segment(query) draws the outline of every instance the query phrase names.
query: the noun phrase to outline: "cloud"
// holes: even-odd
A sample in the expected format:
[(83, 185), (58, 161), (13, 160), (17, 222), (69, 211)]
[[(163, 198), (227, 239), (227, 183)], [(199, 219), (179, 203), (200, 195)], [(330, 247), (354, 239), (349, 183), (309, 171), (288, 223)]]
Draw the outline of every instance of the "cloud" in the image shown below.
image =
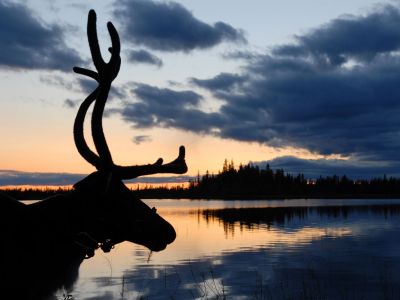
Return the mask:
[[(62, 76), (55, 75), (53, 76), (40, 76), (40, 81), (46, 84), (61, 87), (70, 91), (80, 92), (87, 96), (91, 93), (97, 88), (98, 84), (95, 80), (90, 79), (80, 76), (75, 79), (65, 78)], [(109, 99), (117, 99), (124, 100), (127, 98), (127, 94), (126, 90), (124, 86), (115, 86), (111, 86), (109, 94)], [(71, 106), (72, 102), (76, 102), (83, 101), (83, 100), (74, 100), (66, 101), (68, 106)]]
[[(40, 185), (55, 186), (72, 185), (79, 181), (83, 179), (87, 174), (59, 173), (52, 173), (30, 172), (24, 172), (12, 170), (0, 170), (0, 186), (17, 185)], [(150, 184), (165, 183), (183, 183), (187, 182), (193, 178), (189, 176), (171, 176), (167, 177), (145, 177), (137, 178), (133, 180), (129, 180), (126, 182), (137, 183), (146, 183)]]
[(400, 126), (397, 116), (400, 108), (398, 99), (400, 78), (397, 73), (400, 69), (399, 58), (394, 56), (377, 59), (372, 62), (350, 69), (343, 68), (326, 70), (311, 62), (290, 58), (283, 58), (266, 55), (248, 66), (247, 75), (249, 79), (242, 86), (240, 93), (227, 91), (223, 94), (217, 91), (216, 95), (223, 98), (227, 104), (222, 106), (220, 113), (227, 121), (221, 131), (221, 136), (241, 140), (255, 141), (276, 146), (294, 146), (301, 147), (324, 154), (364, 155), (377, 154), (376, 150), (387, 156), (386, 150), (399, 148), (400, 144), (394, 137), (398, 135)]
[(0, 50), (0, 68), (13, 69), (45, 69), (52, 70), (71, 71), (73, 65), (80, 65), (84, 63), (75, 50), (68, 47), (64, 39), (65, 30), (60, 26), (56, 24), (45, 24), (38, 19), (28, 8), (21, 4), (13, 3), (5, 1), (0, 1), (0, 39), (2, 43)]
[(39, 80), (43, 83), (49, 85), (62, 87), (68, 90), (73, 90), (74, 88), (74, 82), (65, 76), (61, 76), (56, 74), (48, 74), (44, 75), (40, 75), (39, 77)]
[(121, 111), (124, 120), (131, 123), (139, 128), (147, 128), (156, 126), (161, 127), (172, 127), (200, 132), (204, 129), (208, 130), (203, 124), (217, 124), (220, 122), (219, 117), (215, 114), (208, 114), (196, 108), (202, 98), (199, 94), (191, 91), (177, 91), (165, 88), (159, 88), (144, 84), (138, 84), (132, 91), (138, 100), (138, 102), (126, 104)]
[(191, 78), (190, 81), (191, 83), (203, 88), (205, 88), (213, 91), (222, 90), (230, 90), (237, 85), (240, 85), (246, 79), (242, 76), (237, 74), (224, 73), (222, 73), (211, 79), (203, 79)]
[(224, 41), (244, 43), (246, 41), (243, 32), (223, 22), (218, 22), (212, 25), (207, 24), (194, 17), (193, 14), (180, 4), (172, 1), (168, 2), (157, 2), (149, 0), (124, 0), (118, 2), (118, 7), (114, 12), (115, 17), (122, 20), (123, 34), (129, 41), (136, 45), (142, 45), (156, 50), (165, 51), (181, 51), (188, 52), (195, 49), (203, 49), (212, 47)]
[(154, 65), (160, 68), (163, 64), (162, 60), (156, 56), (145, 50), (141, 49), (142, 50), (132, 50), (130, 51), (128, 56), (128, 60), (133, 63), (142, 63)]
[(268, 164), (273, 169), (283, 169), (285, 172), (297, 175), (301, 173), (307, 178), (315, 179), (321, 176), (325, 177), (334, 175), (341, 176), (345, 175), (350, 178), (355, 179), (368, 179), (382, 177), (385, 175), (395, 177), (400, 177), (400, 164), (382, 165), (382, 163), (371, 163), (367, 164), (365, 162), (354, 160), (332, 159), (303, 159), (292, 156), (286, 156), (280, 157), (271, 160), (260, 162), (253, 162), (254, 165), (257, 165), (263, 168)]
[[(297, 147), (307, 149), (312, 152), (325, 155), (338, 154), (360, 161), (400, 162), (400, 57), (391, 28), (395, 23), (400, 12), (398, 7), (387, 5), (378, 11), (362, 17), (348, 17), (335, 20), (299, 38), (300, 42), (277, 47), (272, 51), (257, 55), (246, 61), (240, 73), (222, 73), (212, 78), (205, 79), (191, 78), (191, 83), (209, 90), (216, 97), (224, 101), (218, 112), (208, 113), (195, 108), (201, 96), (197, 94), (192, 100), (184, 93), (176, 93), (144, 85), (134, 92), (141, 101), (124, 109), (125, 119), (139, 126), (148, 127), (156, 126), (173, 127), (198, 133), (212, 134), (224, 138), (248, 142), (255, 142), (275, 147)], [(364, 36), (356, 40), (360, 45), (334, 47), (347, 35), (355, 38), (354, 32), (361, 32), (359, 28), (371, 28), (371, 22), (375, 26)], [(293, 52), (282, 52), (285, 47), (301, 47), (301, 51)], [(373, 43), (363, 41), (368, 39), (392, 46), (378, 47)], [(343, 62), (331, 60), (336, 55), (344, 58)], [(315, 45), (326, 45), (319, 48), (312, 48), (310, 40)], [(328, 32), (331, 49), (325, 41)], [(321, 56), (328, 58), (322, 61)]]
[[(295, 58), (279, 57), (266, 55), (253, 64), (249, 64), (245, 74), (249, 79), (242, 84), (240, 90), (231, 92), (227, 90), (223, 93), (213, 90), (216, 96), (225, 100), (225, 104), (221, 107), (220, 114), (227, 121), (221, 129), (221, 136), (238, 140), (259, 142), (279, 147), (286, 146), (300, 147), (323, 154), (335, 154), (365, 156), (373, 157), (377, 159), (390, 157), (397, 160), (400, 141), (395, 137), (400, 135), (400, 121), (397, 117), (400, 109), (398, 98), (400, 94), (400, 59), (393, 55), (378, 58), (368, 63), (352, 68), (336, 68), (328, 70), (312, 62)], [(213, 81), (219, 81), (216, 76)]]
[(133, 142), (138, 145), (144, 142), (146, 142), (151, 141), (151, 137), (146, 135), (138, 135), (133, 138)]
[(345, 63), (350, 59), (354, 59), (363, 61), (372, 59), (378, 55), (398, 50), (400, 46), (400, 32), (398, 29), (400, 25), (400, 13), (398, 8), (390, 5), (380, 7), (377, 11), (365, 16), (347, 16), (336, 19), (304, 35), (296, 36), (297, 44), (293, 45), (285, 45), (278, 47), (274, 50), (274, 54), (292, 56), (310, 56), (319, 58), (329, 64), (338, 65)]
[(67, 99), (64, 101), (64, 105), (67, 107), (71, 108), (75, 108), (79, 101), (77, 100)]
[(71, 185), (84, 178), (85, 175), (80, 174), (60, 173), (50, 173), (28, 172), (23, 172), (11, 170), (0, 170), (0, 186), (13, 185), (50, 185), (48, 186), (56, 185)]
[(222, 58), (229, 60), (245, 60), (249, 61), (254, 59), (258, 57), (259, 55), (258, 53), (250, 51), (234, 50), (236, 51), (232, 51), (225, 53), (222, 54)]

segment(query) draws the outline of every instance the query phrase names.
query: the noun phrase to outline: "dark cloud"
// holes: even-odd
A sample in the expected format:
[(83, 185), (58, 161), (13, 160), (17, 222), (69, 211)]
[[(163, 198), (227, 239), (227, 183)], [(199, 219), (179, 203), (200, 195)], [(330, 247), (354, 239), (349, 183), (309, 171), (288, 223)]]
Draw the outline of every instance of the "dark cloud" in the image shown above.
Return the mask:
[(154, 65), (160, 68), (163, 64), (162, 60), (156, 56), (145, 50), (141, 49), (142, 50), (132, 50), (130, 51), (128, 56), (128, 60), (133, 63), (142, 63)]
[(84, 175), (80, 174), (56, 173), (48, 173), (28, 172), (24, 172), (9, 170), (0, 170), (0, 186), (11, 185), (47, 185), (51, 186), (64, 185), (71, 185), (84, 178)]
[(383, 165), (380, 163), (374, 163), (366, 164), (366, 162), (356, 160), (330, 159), (303, 159), (292, 156), (285, 156), (262, 162), (254, 162), (253, 164), (263, 168), (268, 164), (273, 169), (283, 169), (285, 172), (293, 174), (304, 174), (306, 178), (316, 179), (321, 176), (325, 177), (334, 175), (341, 176), (345, 175), (350, 178), (355, 179), (368, 179), (382, 177), (385, 175), (395, 177), (400, 177), (400, 164)]
[[(0, 170), (0, 186), (17, 185), (43, 185), (54, 186), (71, 185), (83, 179), (87, 174), (56, 173), (23, 172), (12, 170)], [(164, 183), (183, 183), (187, 182), (193, 178), (189, 176), (171, 176), (167, 177), (145, 177), (127, 181), (127, 182), (138, 183), (147, 183), (151, 184)]]
[(209, 131), (210, 124), (218, 124), (220, 121), (218, 115), (206, 113), (196, 108), (202, 98), (199, 94), (191, 91), (176, 91), (165, 88), (161, 89), (153, 86), (142, 84), (138, 84), (132, 91), (140, 102), (127, 104), (121, 111), (123, 118), (127, 121), (132, 123), (137, 127), (151, 127), (155, 126), (164, 127), (172, 127), (199, 132), (204, 130)]
[(6, 1), (0, 1), (0, 39), (2, 43), (0, 50), (0, 68), (25, 69), (45, 69), (67, 71), (71, 71), (73, 65), (80, 65), (84, 63), (75, 50), (68, 47), (64, 39), (64, 30), (61, 26), (54, 24), (43, 24), (28, 8), (21, 4), (13, 3)]
[[(336, 20), (303, 36), (300, 41), (313, 40), (315, 44), (321, 38), (321, 46), (329, 32), (330, 42), (334, 45), (342, 39), (345, 34), (352, 36), (362, 28), (373, 28), (365, 35), (359, 37), (360, 48), (355, 47), (320, 48), (314, 51), (304, 42), (286, 47), (304, 47), (308, 52), (306, 56), (293, 52), (286, 52), (282, 56), (283, 46), (272, 52), (256, 56), (247, 61), (240, 74), (222, 73), (212, 78), (206, 79), (191, 78), (191, 82), (212, 92), (217, 97), (224, 101), (218, 112), (208, 113), (189, 107), (182, 106), (182, 97), (168, 97), (168, 105), (162, 106), (166, 91), (146, 86), (141, 89), (154, 91), (145, 97), (143, 91), (138, 90), (137, 96), (143, 101), (126, 109), (126, 119), (140, 126), (155, 126), (174, 127), (195, 132), (210, 133), (224, 138), (259, 143), (277, 147), (291, 146), (304, 148), (319, 154), (340, 154), (359, 161), (382, 161), (394, 163), (400, 161), (400, 66), (400, 57), (395, 51), (397, 46), (389, 46), (378, 48), (374, 43), (364, 42), (366, 40), (380, 41), (381, 45), (393, 45), (394, 32), (388, 24), (393, 25), (399, 14), (399, 9), (393, 6), (385, 6), (379, 11), (363, 17), (350, 17)], [(356, 65), (350, 65), (321, 63), (321, 54), (331, 57), (338, 56), (360, 58)], [(185, 100), (191, 105), (198, 101)]]
[(293, 45), (284, 45), (275, 49), (274, 53), (279, 55), (298, 56), (308, 56), (317, 57), (326, 62), (333, 65), (338, 65), (342, 64), (350, 59), (363, 60), (370, 60), (380, 54), (387, 53), (398, 50), (400, 45), (400, 32), (398, 29), (400, 25), (400, 13), (398, 8), (390, 5), (382, 7), (375, 12), (365, 16), (347, 16), (336, 19), (304, 35), (296, 36), (297, 44)]
[(187, 52), (198, 48), (202, 49), (212, 47), (224, 41), (239, 42), (246, 42), (242, 31), (234, 28), (226, 23), (218, 22), (212, 25), (207, 24), (195, 18), (192, 13), (179, 3), (173, 2), (156, 2), (148, 0), (124, 0), (118, 2), (119, 7), (114, 12), (115, 17), (122, 20), (123, 29), (123, 33), (128, 40), (135, 44), (147, 46), (148, 48), (164, 51), (182, 51)]
[(132, 91), (136, 96), (143, 100), (150, 105), (169, 107), (172, 109), (177, 108), (182, 108), (187, 105), (191, 105), (193, 106), (198, 105), (202, 97), (194, 92), (190, 91), (176, 91), (166, 88), (159, 88), (152, 86), (144, 84), (138, 84)]
[(230, 90), (236, 86), (241, 84), (241, 83), (246, 79), (241, 76), (237, 74), (223, 73), (222, 73), (211, 79), (202, 79), (192, 78), (191, 77), (190, 82), (200, 87), (215, 91), (220, 90)]
[(372, 156), (376, 158), (389, 158), (398, 159), (398, 152), (400, 141), (395, 137), (399, 135), (400, 122), (397, 116), (400, 109), (399, 97), (400, 93), (399, 59), (395, 56), (388, 56), (376, 59), (372, 62), (351, 69), (345, 68), (327, 70), (305, 60), (267, 56), (248, 66), (248, 76), (250, 76), (239, 93), (217, 93), (227, 102), (222, 107), (220, 112), (228, 122), (222, 129), (221, 136), (241, 140), (255, 141), (275, 146), (291, 146), (302, 147), (323, 154), (337, 153), (347, 155)]

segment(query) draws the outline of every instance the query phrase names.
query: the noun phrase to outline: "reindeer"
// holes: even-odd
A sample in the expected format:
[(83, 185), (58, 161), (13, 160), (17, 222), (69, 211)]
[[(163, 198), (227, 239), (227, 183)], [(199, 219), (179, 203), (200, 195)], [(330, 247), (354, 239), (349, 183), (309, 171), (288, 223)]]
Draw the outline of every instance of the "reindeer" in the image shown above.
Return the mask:
[[(111, 57), (108, 63), (104, 62), (101, 54), (96, 31), (96, 13), (92, 10), (88, 14), (87, 34), (92, 58), (96, 71), (74, 66), (74, 72), (93, 78), (99, 85), (80, 105), (74, 123), (74, 140), (78, 151), (85, 160), (94, 166), (97, 170), (74, 185), (72, 190), (64, 195), (58, 195), (30, 205), (25, 205), (5, 195), (0, 194), (2, 208), (0, 221), (1, 235), (1, 262), (0, 266), (3, 270), (3, 279), (0, 284), (0, 292), (9, 295), (10, 299), (44, 299), (62, 287), (70, 288), (77, 279), (79, 267), (83, 260), (93, 256), (95, 250), (100, 248), (107, 253), (115, 244), (126, 241), (142, 245), (153, 251), (161, 251), (176, 238), (175, 230), (168, 222), (158, 215), (155, 208), (150, 208), (134, 195), (121, 180), (159, 173), (168, 173), (183, 174), (188, 170), (185, 161), (185, 148), (181, 145), (178, 157), (170, 163), (164, 164), (161, 158), (151, 165), (121, 166), (114, 164), (103, 131), (102, 118), (112, 81), (116, 78), (120, 68), (120, 43), (118, 34), (111, 21), (107, 25), (112, 45), (109, 49)], [(88, 109), (94, 101), (91, 123), (92, 135), (97, 154), (90, 149), (84, 138), (83, 125)]]

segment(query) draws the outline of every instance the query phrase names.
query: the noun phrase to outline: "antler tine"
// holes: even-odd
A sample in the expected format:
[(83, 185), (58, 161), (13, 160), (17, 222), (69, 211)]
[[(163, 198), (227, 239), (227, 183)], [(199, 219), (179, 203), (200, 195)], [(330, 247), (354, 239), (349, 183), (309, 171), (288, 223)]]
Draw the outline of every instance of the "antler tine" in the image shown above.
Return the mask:
[(87, 30), (89, 45), (93, 62), (101, 79), (104, 75), (104, 79), (107, 81), (115, 79), (119, 71), (121, 61), (120, 60), (120, 41), (119, 36), (113, 24), (110, 22), (107, 23), (107, 27), (111, 38), (112, 46), (110, 49), (111, 55), (110, 61), (107, 64), (102, 57), (97, 35), (96, 20), (97, 19), (96, 14), (94, 10), (89, 10)]
[(111, 38), (112, 44), (112, 48), (114, 53), (119, 54), (120, 52), (120, 41), (118, 33), (112, 22), (108, 22), (107, 25), (108, 30)]
[(105, 63), (101, 55), (101, 53), (98, 41), (96, 25), (96, 18), (97, 20), (96, 14), (94, 10), (90, 10), (89, 13), (88, 17), (87, 30), (89, 45), (93, 62), (95, 66), (98, 71), (102, 70), (104, 67)]
[(115, 79), (119, 71), (121, 63), (120, 55), (120, 41), (119, 36), (114, 26), (111, 22), (108, 22), (107, 25), (108, 30), (111, 38), (112, 46), (109, 50), (111, 53), (111, 57), (109, 62), (108, 65), (112, 67), (111, 73), (112, 77), (112, 79)]
[(94, 11), (90, 11), (88, 21), (88, 37), (92, 55), (93, 61), (98, 72), (99, 78), (99, 84), (97, 98), (93, 111), (91, 123), (93, 140), (102, 164), (102, 169), (112, 171), (114, 167), (111, 154), (106, 141), (103, 129), (102, 120), (104, 109), (111, 86), (111, 82), (115, 79), (119, 71), (120, 65), (120, 43), (118, 33), (110, 21), (107, 26), (112, 41), (111, 56), (110, 61), (106, 64), (102, 59), (97, 38), (96, 23), (96, 19)]
[(83, 68), (79, 67), (74, 67), (73, 70), (75, 73), (87, 76), (97, 81), (98, 83), (99, 79), (99, 76), (97, 72)]
[(152, 164), (137, 166), (130, 166), (126, 167), (116, 166), (115, 169), (115, 173), (119, 178), (124, 179), (132, 179), (141, 176), (146, 175), (150, 175), (160, 173), (164, 173), (183, 174), (187, 172), (187, 166), (185, 160), (185, 146), (180, 146), (179, 150), (179, 154), (177, 158), (173, 161), (166, 164), (162, 164), (162, 158), (158, 159), (156, 163)]

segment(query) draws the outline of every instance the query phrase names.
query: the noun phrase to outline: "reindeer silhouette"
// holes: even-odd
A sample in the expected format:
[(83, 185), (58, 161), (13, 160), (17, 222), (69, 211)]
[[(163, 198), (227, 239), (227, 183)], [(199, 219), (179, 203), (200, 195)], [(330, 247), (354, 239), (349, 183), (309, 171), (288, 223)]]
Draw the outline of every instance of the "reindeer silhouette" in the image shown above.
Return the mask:
[[(46, 299), (61, 287), (70, 288), (77, 279), (79, 267), (83, 260), (94, 255), (94, 251), (99, 248), (107, 252), (117, 243), (128, 241), (142, 245), (153, 251), (161, 251), (177, 237), (174, 228), (165, 220), (157, 214), (155, 208), (151, 208), (134, 196), (121, 180), (150, 174), (163, 173), (183, 174), (188, 170), (185, 161), (185, 148), (180, 146), (178, 158), (165, 165), (160, 157), (154, 164), (135, 166), (121, 166), (114, 164), (103, 132), (102, 121), (103, 112), (112, 82), (117, 76), (120, 66), (120, 43), (118, 34), (111, 21), (107, 25), (112, 44), (110, 50), (111, 58), (106, 64), (101, 55), (96, 29), (96, 14), (92, 9), (88, 16), (87, 33), (92, 58), (97, 71), (74, 67), (75, 72), (89, 77), (97, 81), (98, 86), (83, 102), (78, 110), (74, 125), (74, 138), (77, 149), (83, 158), (98, 170), (75, 184), (73, 190), (65, 195), (58, 195), (30, 205), (26, 205), (0, 193), (1, 262), (0, 267), (3, 271), (3, 278), (0, 282), (0, 293), (11, 296), (7, 299)], [(83, 134), (84, 119), (89, 107), (94, 102), (91, 124), (92, 135), (97, 154), (88, 147)]]

